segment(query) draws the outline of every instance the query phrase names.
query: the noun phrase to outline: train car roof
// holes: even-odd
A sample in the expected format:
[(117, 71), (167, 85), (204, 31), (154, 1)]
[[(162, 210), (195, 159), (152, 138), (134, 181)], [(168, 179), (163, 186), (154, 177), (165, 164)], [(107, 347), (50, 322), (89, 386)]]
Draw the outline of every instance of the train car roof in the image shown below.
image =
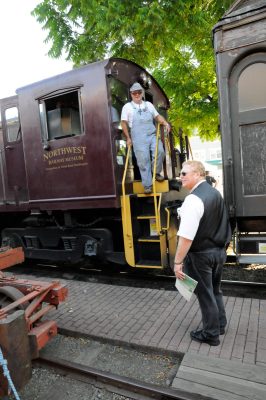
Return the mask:
[(79, 71), (86, 69), (93, 69), (97, 66), (103, 69), (107, 67), (109, 63), (114, 62), (121, 62), (127, 64), (132, 64), (146, 72), (147, 74), (152, 80), (164, 95), (166, 97), (169, 107), (169, 101), (167, 95), (159, 84), (155, 79), (145, 68), (134, 62), (123, 58), (111, 57), (111, 58), (100, 61), (93, 62), (85, 65), (65, 72), (61, 74), (58, 74), (30, 84), (19, 88), (15, 91), (18, 95), (25, 91), (31, 90), (38, 87), (43, 86), (47, 83), (51, 84), (52, 81), (56, 81), (60, 78), (67, 77), (75, 74)]
[(266, 6), (266, 0), (236, 0), (226, 12), (214, 27), (212, 32), (214, 32), (220, 28), (224, 25), (237, 21), (240, 21), (245, 19), (252, 15), (259, 14), (265, 10)]

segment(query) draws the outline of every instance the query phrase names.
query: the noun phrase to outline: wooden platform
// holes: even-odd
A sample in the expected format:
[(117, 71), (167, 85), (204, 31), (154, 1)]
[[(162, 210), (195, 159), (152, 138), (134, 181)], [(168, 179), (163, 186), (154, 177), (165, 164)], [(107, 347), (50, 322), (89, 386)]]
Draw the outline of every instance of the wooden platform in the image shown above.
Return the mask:
[(257, 400), (266, 400), (266, 368), (260, 366), (244, 364), (240, 362), (221, 359), (208, 356), (204, 356), (190, 353), (186, 353), (183, 359), (172, 385), (173, 388), (180, 389), (192, 393), (197, 393), (218, 400), (244, 400), (248, 399)]

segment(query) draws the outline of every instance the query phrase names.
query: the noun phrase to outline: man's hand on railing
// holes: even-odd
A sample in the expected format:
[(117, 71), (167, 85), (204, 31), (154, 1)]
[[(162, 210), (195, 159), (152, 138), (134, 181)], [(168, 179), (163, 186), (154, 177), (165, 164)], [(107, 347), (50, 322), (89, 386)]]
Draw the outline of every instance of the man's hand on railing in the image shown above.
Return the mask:
[(171, 125), (169, 123), (165, 123), (167, 124), (163, 125), (165, 130), (167, 131), (168, 134), (171, 130)]
[(131, 146), (132, 146), (132, 142), (131, 138), (127, 138), (126, 142), (128, 147)]

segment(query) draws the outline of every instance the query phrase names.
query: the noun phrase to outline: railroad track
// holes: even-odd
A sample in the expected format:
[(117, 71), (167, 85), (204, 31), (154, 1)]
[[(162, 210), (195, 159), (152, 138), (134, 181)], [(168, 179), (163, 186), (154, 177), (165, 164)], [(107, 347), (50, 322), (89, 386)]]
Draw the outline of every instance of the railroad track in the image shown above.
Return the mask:
[(257, 282), (239, 281), (223, 280), (222, 282), (222, 286), (223, 294), (226, 295), (233, 295), (240, 297), (248, 297), (260, 299), (266, 299), (266, 283)]
[(113, 374), (109, 372), (98, 370), (97, 369), (61, 359), (56, 359), (51, 357), (43, 356), (34, 361), (34, 367), (42, 367), (51, 369), (57, 373), (65, 376), (69, 376), (76, 380), (80, 380), (88, 384), (93, 384), (94, 386), (106, 389), (110, 392), (119, 394), (134, 399), (152, 399), (169, 400), (173, 399), (178, 400), (212, 400), (208, 397), (206, 397), (199, 394), (193, 394), (183, 391), (159, 386), (140, 381), (130, 378)]
[[(104, 283), (113, 285), (128, 286), (167, 290), (176, 290), (174, 283), (175, 283), (175, 277), (168, 275), (158, 275), (148, 274), (142, 271), (126, 271), (121, 272), (109, 271), (98, 269), (92, 269), (76, 268), (72, 267), (68, 268), (64, 268), (59, 266), (50, 265), (22, 266), (21, 265), (10, 268), (10, 272), (17, 274), (30, 274), (39, 278), (44, 277), (48, 277), (51, 279), (65, 279)], [(261, 299), (266, 299), (266, 282), (237, 281), (235, 280), (222, 280), (222, 288), (224, 295), (240, 297), (251, 297)]]

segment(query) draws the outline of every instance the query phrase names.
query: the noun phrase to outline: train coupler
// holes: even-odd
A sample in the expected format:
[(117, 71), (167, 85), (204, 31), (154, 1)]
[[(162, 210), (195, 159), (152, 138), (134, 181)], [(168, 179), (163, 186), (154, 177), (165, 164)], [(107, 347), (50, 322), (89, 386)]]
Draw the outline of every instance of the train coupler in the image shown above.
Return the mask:
[(31, 359), (35, 359), (39, 357), (39, 350), (41, 350), (57, 333), (57, 325), (55, 321), (46, 321), (44, 322), (39, 324), (30, 330), (29, 335), (28, 333), (30, 347), (31, 357)]

